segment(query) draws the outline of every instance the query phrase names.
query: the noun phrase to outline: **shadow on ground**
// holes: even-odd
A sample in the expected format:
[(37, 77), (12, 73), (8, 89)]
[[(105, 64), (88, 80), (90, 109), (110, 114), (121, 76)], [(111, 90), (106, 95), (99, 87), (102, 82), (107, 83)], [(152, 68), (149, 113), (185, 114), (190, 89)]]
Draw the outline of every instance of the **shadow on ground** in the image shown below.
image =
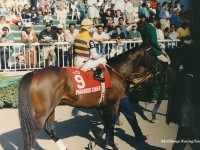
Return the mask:
[[(97, 111), (94, 109), (79, 109), (75, 108), (72, 110), (72, 114), (73, 118), (63, 121), (59, 122), (55, 122), (55, 127), (57, 135), (60, 139), (63, 139), (75, 136), (79, 136), (88, 139), (88, 144), (90, 142), (89, 141), (93, 141), (95, 136), (101, 131), (100, 127), (97, 126), (101, 124), (101, 121), (100, 116), (96, 115)], [(23, 149), (22, 145), (22, 137), (20, 129), (16, 129), (16, 130), (11, 131), (1, 135), (0, 138), (0, 143), (5, 150), (12, 150), (17, 149), (13, 146), (15, 145), (18, 149)], [(127, 134), (126, 134), (124, 130), (120, 128), (115, 128), (116, 132), (115, 136), (119, 137), (120, 139), (124, 141), (132, 147), (133, 147), (138, 150), (163, 150), (165, 149), (161, 148), (155, 146), (152, 146), (145, 142), (141, 143), (136, 143), (134, 137)], [(44, 132), (43, 128), (39, 133), (38, 139), (50, 139), (50, 137)], [(37, 150), (44, 150), (37, 142), (34, 148)], [(98, 145), (99, 146), (103, 149), (104, 149), (104, 140), (101, 140)], [(79, 112), (83, 112), (87, 114), (85, 115), (79, 115)], [(87, 149), (87, 145), (85, 145), (85, 149)], [(93, 135), (90, 134), (91, 131)]]

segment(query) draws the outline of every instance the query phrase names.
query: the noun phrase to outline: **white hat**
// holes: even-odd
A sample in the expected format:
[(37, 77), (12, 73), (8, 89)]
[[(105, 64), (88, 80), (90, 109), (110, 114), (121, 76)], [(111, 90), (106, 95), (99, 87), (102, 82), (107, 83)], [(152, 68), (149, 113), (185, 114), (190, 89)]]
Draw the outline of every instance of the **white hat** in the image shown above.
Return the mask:
[(57, 27), (59, 29), (63, 29), (63, 25), (62, 24), (58, 24)]
[(31, 29), (32, 25), (31, 23), (25, 23), (25, 28), (29, 28), (30, 27)]

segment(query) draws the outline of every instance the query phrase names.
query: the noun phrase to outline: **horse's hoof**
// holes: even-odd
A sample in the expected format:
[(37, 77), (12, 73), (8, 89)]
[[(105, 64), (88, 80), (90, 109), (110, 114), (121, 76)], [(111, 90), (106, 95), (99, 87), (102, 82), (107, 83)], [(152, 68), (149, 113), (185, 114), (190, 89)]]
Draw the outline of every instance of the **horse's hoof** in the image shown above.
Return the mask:
[(113, 150), (113, 147), (109, 145), (105, 145), (105, 150)]
[(90, 143), (88, 145), (89, 150), (93, 150), (95, 148), (96, 144), (95, 143), (90, 141)]
[(153, 119), (152, 118), (151, 123), (157, 123), (159, 122), (155, 119)]

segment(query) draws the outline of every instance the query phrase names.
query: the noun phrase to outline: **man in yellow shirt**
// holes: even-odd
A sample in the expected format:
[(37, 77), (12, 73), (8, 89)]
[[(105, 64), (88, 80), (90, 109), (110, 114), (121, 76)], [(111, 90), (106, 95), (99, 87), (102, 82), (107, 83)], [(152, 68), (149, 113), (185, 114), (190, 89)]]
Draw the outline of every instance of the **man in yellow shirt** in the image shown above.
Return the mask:
[(77, 36), (74, 43), (74, 49), (75, 47), (74, 54), (75, 58), (74, 59), (74, 65), (79, 68), (84, 70), (88, 70), (96, 68), (94, 72), (94, 78), (102, 82), (105, 80), (101, 77), (102, 69), (98, 66), (101, 64), (105, 65), (107, 61), (106, 61), (105, 57), (101, 54), (97, 54), (96, 49), (96, 47), (93, 39), (90, 33), (90, 30), (91, 32), (93, 26), (93, 22), (89, 19), (83, 19), (81, 23), (81, 33), (78, 35)]
[(187, 19), (183, 19), (183, 22), (182, 22), (180, 27), (177, 29), (177, 37), (182, 40), (186, 40), (185, 39), (187, 40), (190, 39), (190, 28), (189, 30)]

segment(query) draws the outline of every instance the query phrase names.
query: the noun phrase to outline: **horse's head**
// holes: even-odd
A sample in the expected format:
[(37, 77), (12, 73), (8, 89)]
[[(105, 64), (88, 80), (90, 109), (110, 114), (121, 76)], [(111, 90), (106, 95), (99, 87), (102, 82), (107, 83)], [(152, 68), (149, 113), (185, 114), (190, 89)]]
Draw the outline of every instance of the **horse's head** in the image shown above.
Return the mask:
[(141, 47), (135, 47), (123, 53), (108, 60), (108, 64), (112, 66), (114, 68), (122, 75), (127, 78), (129, 78), (133, 72), (134, 73), (135, 73), (138, 67), (141, 66), (144, 58), (144, 49)]

